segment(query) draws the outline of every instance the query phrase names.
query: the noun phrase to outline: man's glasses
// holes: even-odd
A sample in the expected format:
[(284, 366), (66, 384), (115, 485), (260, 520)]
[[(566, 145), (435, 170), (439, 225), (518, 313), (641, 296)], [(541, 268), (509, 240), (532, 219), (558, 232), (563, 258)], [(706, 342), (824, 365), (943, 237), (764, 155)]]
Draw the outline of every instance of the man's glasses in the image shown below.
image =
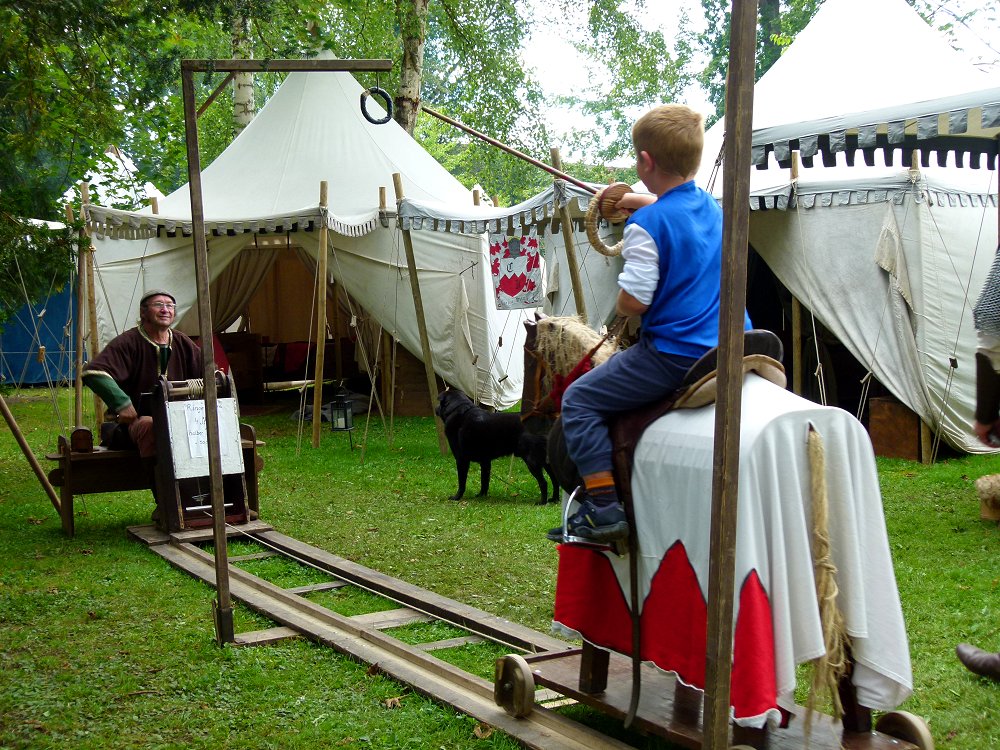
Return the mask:
[(172, 310), (176, 310), (176, 306), (174, 303), (156, 302), (152, 302), (147, 304), (149, 305), (147, 306), (159, 309)]

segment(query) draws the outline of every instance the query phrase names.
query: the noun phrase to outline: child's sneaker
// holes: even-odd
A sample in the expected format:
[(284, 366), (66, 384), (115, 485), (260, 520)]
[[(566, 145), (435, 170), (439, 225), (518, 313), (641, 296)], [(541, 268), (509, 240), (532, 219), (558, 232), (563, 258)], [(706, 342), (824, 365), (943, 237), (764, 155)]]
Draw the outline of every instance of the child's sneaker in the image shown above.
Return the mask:
[(604, 506), (596, 506), (589, 495), (581, 493), (579, 508), (567, 521), (564, 536), (562, 527), (551, 529), (546, 535), (552, 541), (561, 542), (564, 538), (575, 537), (589, 542), (606, 543), (627, 539), (629, 528), (624, 508), (620, 502)]

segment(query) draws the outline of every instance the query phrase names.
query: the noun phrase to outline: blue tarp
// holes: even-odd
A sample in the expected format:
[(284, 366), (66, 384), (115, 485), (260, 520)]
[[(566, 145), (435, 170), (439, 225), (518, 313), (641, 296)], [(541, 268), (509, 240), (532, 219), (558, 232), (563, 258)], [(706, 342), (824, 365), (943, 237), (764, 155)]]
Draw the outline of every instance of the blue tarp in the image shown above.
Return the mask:
[[(68, 284), (62, 292), (56, 293), (40, 304), (22, 307), (14, 317), (7, 322), (0, 334), (0, 382), (10, 385), (31, 385), (55, 383), (62, 381), (72, 382), (75, 375), (75, 358), (74, 354), (75, 338), (75, 295)], [(44, 357), (39, 358), (40, 345), (45, 347)]]

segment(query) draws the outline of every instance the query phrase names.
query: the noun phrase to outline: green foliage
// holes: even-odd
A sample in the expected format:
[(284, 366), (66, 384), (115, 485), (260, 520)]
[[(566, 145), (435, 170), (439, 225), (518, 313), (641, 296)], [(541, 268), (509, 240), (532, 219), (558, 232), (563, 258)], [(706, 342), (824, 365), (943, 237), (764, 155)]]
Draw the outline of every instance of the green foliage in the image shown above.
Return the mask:
[(31, 304), (61, 290), (69, 280), (74, 268), (78, 245), (80, 224), (61, 229), (52, 229), (41, 223), (29, 223), (10, 214), (0, 193), (0, 330), (23, 305)]
[[(781, 52), (808, 23), (823, 0), (790, 0), (783, 2), (776, 0), (763, 0), (758, 7), (759, 22), (755, 60), (755, 81), (759, 79), (780, 56)], [(724, 0), (700, 0), (707, 19), (722, 19), (722, 23), (710, 23), (705, 31), (698, 36), (697, 46), (710, 60), (698, 76), (698, 80), (707, 93), (709, 99), (716, 107), (713, 121), (722, 117), (725, 109), (725, 87), (729, 61), (730, 27), (729, 3)]]
[[(571, 152), (583, 154), (599, 163), (631, 156), (631, 128), (636, 118), (653, 105), (682, 99), (684, 89), (694, 81), (687, 71), (691, 61), (694, 40), (687, 15), (682, 12), (672, 30), (648, 29), (642, 25), (640, 12), (646, 5), (645, 0), (639, 0), (626, 4), (613, 0), (596, 0), (585, 4), (587, 15), (586, 37), (576, 45), (588, 59), (602, 62), (602, 70), (591, 86), (575, 95), (564, 97), (560, 103), (579, 111), (586, 125), (572, 130), (568, 144)], [(560, 5), (567, 14), (581, 5), (575, 0), (561, 0)]]

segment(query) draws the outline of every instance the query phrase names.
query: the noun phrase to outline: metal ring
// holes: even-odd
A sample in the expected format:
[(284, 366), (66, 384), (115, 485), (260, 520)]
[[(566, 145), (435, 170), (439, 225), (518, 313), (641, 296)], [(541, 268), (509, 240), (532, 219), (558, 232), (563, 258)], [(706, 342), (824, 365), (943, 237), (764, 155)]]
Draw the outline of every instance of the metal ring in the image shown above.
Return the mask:
[[(388, 93), (383, 89), (376, 86), (363, 91), (360, 98), (361, 111), (366, 120), (371, 123), (378, 125), (387, 123), (392, 117), (393, 111), (392, 100)], [(373, 118), (368, 112), (366, 108), (366, 101), (369, 95), (375, 96), (381, 99), (386, 113), (384, 117), (380, 119)]]

